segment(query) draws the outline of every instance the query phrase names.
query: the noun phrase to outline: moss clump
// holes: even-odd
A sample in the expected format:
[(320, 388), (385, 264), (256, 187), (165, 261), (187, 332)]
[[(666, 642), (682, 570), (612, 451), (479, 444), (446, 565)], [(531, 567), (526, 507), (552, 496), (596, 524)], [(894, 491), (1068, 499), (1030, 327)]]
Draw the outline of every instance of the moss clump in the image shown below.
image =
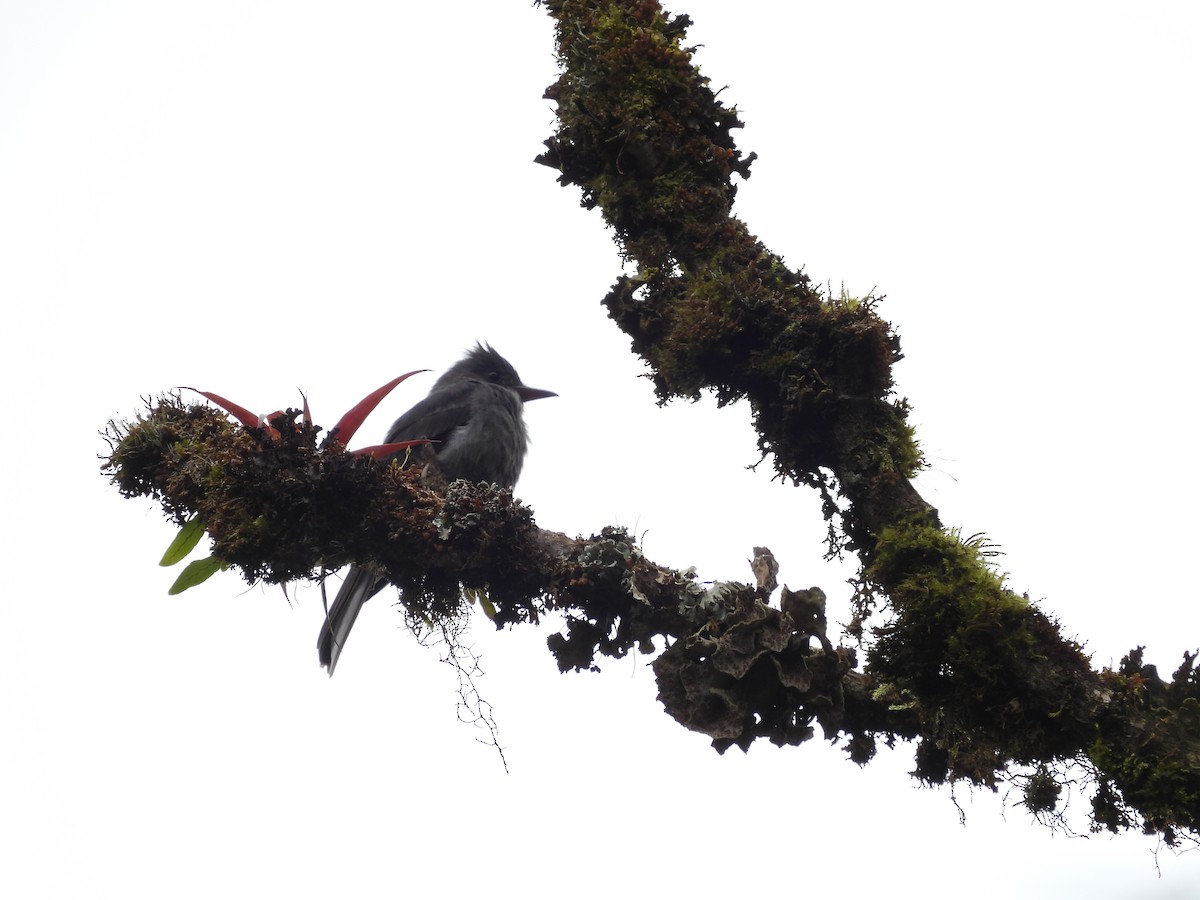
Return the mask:
[(1024, 598), (1007, 589), (985, 556), (988, 551), (983, 537), (964, 541), (956, 534), (917, 521), (885, 528), (866, 576), (886, 589), (894, 614), (893, 622), (882, 628), (869, 656), (872, 673), (904, 694), (918, 698), (927, 739), (940, 750), (923, 774), (935, 782), (947, 777), (966, 777), (978, 783), (992, 784), (1008, 762), (1030, 763), (1079, 754), (1092, 735), (1092, 719), (1101, 705), (1097, 679), (1080, 647), (1062, 636), (1057, 627)]
[(1159, 832), (1173, 845), (1181, 828), (1200, 833), (1200, 747), (1196, 746), (1200, 729), (1200, 667), (1196, 666), (1197, 653), (1188, 653), (1169, 681), (1161, 680), (1155, 667), (1143, 662), (1143, 647), (1137, 647), (1123, 658), (1118, 671), (1105, 674), (1104, 683), (1112, 693), (1112, 703), (1100, 723), (1099, 733), (1088, 749), (1088, 756), (1117, 790), (1101, 791), (1093, 801), (1097, 825), (1115, 832), (1128, 826), (1134, 811), (1141, 816), (1146, 833)]

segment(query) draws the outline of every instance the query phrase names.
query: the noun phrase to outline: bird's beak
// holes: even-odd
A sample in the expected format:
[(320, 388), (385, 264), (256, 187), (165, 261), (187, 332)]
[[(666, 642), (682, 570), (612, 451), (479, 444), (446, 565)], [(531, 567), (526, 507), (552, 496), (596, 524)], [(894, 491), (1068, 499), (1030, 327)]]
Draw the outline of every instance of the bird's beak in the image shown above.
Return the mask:
[(558, 396), (555, 392), (521, 385), (515, 389), (522, 401), (527, 402), (538, 399)]

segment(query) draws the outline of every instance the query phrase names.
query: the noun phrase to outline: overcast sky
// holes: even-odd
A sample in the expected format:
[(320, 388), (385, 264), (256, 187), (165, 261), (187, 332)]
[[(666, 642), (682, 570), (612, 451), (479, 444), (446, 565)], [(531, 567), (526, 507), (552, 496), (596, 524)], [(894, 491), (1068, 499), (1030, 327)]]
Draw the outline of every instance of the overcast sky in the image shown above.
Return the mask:
[[(493, 343), (530, 383), (561, 394), (527, 410), (533, 444), (518, 491), (544, 528), (586, 535), (614, 522), (637, 530), (649, 558), (712, 578), (747, 579), (752, 545), (771, 547), (790, 586), (822, 585), (843, 622), (854, 562), (824, 563), (817, 497), (744, 468), (757, 458), (745, 407), (656, 406), (640, 365), (598, 303), (621, 268), (601, 219), (532, 160), (555, 124), (543, 91), (556, 75), (550, 18), (528, 3), (0, 2), (0, 291), (6, 311), (2, 536), (11, 588), (2, 606), (0, 870), (14, 897), (482, 896), (510, 890), (529, 897), (694, 896), (822, 889), (859, 896), (1185, 898), (1200, 889), (1200, 853), (1170, 854), (1146, 836), (1071, 838), (1036, 825), (1005, 793), (919, 789), (907, 776), (912, 750), (903, 746), (859, 770), (828, 744), (717, 753), (662, 713), (645, 657), (605, 663), (602, 673), (559, 676), (544, 643), (555, 623), (497, 634), (482, 620), (471, 631), (511, 772), (457, 718), (454, 674), (410, 637), (383, 595), (367, 606), (332, 680), (317, 666), (318, 590), (248, 587), (230, 572), (176, 598), (165, 595), (177, 572), (155, 565), (174, 533), (148, 501), (125, 502), (98, 472), (104, 422), (138, 413), (142, 397), (193, 384), (264, 412), (295, 404), (302, 388), (325, 426), (369, 390), (410, 368), (444, 369), (478, 338)], [(918, 485), (948, 523), (1000, 543), (1012, 588), (1029, 593), (1105, 666), (1139, 643), (1166, 674), (1200, 644), (1195, 545), (1194, 386), (1200, 191), (1200, 16), (1194, 3), (801, 3), (690, 1), (699, 64), (747, 121), (738, 143), (760, 155), (734, 209), (769, 246), (819, 281), (882, 294), (907, 354), (896, 373), (931, 465)], [(434, 374), (407, 381), (363, 427), (366, 444), (433, 384)], [(1085, 802), (1077, 793), (1073, 822), (1086, 829)]]

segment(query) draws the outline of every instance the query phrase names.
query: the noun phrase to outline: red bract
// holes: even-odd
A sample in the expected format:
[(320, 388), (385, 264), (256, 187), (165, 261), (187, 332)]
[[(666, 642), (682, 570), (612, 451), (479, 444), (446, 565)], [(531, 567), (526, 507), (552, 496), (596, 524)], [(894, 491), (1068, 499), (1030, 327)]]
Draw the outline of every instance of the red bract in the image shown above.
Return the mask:
[(386, 458), (412, 446), (431, 443), (429, 439), (417, 439), (400, 442), (369, 446), (352, 452), (357, 455), (365, 455), (377, 460)]
[[(325, 444), (335, 440), (344, 446), (351, 440), (365, 419), (394, 388), (411, 376), (428, 370), (422, 369), (410, 372), (396, 378), (369, 394), (342, 416), (330, 432)], [(224, 409), (247, 428), (265, 428), (272, 439), (278, 439), (279, 433), (269, 422), (284, 413), (280, 410), (265, 416), (257, 416), (245, 408), (217, 394), (187, 387), (183, 389), (194, 391)], [(392, 455), (412, 446), (429, 443), (426, 438), (401, 442), (371, 446), (351, 452), (357, 455), (366, 455), (378, 460)], [(301, 392), (303, 403), (303, 421), (311, 426), (312, 420), (306, 396)]]
[(394, 379), (370, 394), (357, 404), (340, 419), (330, 432), (329, 439), (339, 441), (345, 445), (349, 442), (369, 413), (375, 409), (379, 402), (399, 384), (413, 375), (430, 370), (422, 369), (407, 373)]
[(216, 394), (188, 387), (183, 389), (191, 390), (205, 397), (224, 409), (232, 415), (247, 428), (255, 428), (260, 427), (260, 418), (243, 407)]

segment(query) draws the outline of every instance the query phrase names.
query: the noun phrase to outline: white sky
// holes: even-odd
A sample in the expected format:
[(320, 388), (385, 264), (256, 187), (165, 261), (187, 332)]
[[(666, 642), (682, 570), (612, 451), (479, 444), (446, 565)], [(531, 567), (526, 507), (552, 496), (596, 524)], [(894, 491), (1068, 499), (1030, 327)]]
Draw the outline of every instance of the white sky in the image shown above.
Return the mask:
[[(531, 160), (555, 122), (542, 90), (555, 78), (550, 19), (528, 3), (0, 2), (0, 294), (5, 300), (3, 537), (11, 588), (2, 616), (0, 869), (13, 897), (391, 896), (435, 890), (447, 896), (704, 896), (784, 889), (980, 898), (1185, 898), (1200, 890), (1200, 854), (1158, 854), (1151, 839), (1054, 836), (1000, 796), (960, 790), (964, 827), (947, 791), (916, 788), (906, 747), (860, 770), (824, 743), (718, 754), (663, 714), (644, 658), (608, 663), (601, 674), (559, 676), (543, 643), (552, 626), (495, 634), (484, 622), (473, 630), (512, 774), (455, 719), (455, 680), (432, 652), (417, 647), (382, 597), (368, 606), (333, 680), (317, 666), (318, 592), (248, 588), (230, 573), (176, 598), (165, 594), (177, 572), (155, 566), (174, 533), (149, 502), (124, 502), (98, 473), (104, 421), (136, 413), (142, 396), (192, 383), (264, 412), (296, 403), (302, 387), (326, 426), (363, 394), (412, 367), (444, 368), (477, 338), (493, 342), (531, 383), (562, 394), (528, 409), (534, 443), (519, 490), (543, 526), (575, 535), (617, 522), (637, 529), (651, 558), (714, 578), (746, 579), (751, 546), (772, 547), (791, 586), (823, 585), (842, 621), (851, 564), (823, 564), (817, 498), (742, 468), (756, 459), (746, 409), (654, 404), (639, 364), (598, 305), (619, 267), (601, 220)], [(823, 4), (692, 0), (700, 64), (748, 122), (739, 146), (761, 154), (735, 208), (768, 245), (818, 280), (883, 293), (907, 355), (897, 374), (933, 466), (919, 486), (948, 522), (1000, 542), (1013, 589), (1030, 592), (1106, 665), (1140, 642), (1165, 674), (1200, 640), (1195, 578), (1194, 370), (1198, 291), (1200, 16), (1194, 3)], [(364, 427), (368, 444), (433, 381), (406, 383)]]

